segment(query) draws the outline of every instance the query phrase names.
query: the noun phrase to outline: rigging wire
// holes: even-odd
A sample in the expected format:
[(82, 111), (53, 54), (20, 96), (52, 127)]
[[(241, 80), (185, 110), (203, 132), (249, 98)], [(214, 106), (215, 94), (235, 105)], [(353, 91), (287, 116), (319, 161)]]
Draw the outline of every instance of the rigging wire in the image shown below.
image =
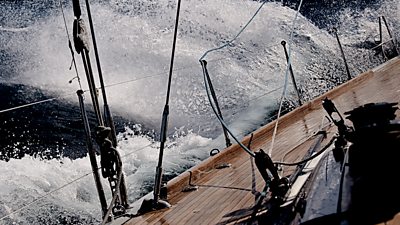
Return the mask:
[[(31, 106), (47, 102), (50, 102), (56, 100), (64, 98), (62, 97), (53, 97), (55, 98), (51, 98), (30, 103), (18, 106), (6, 109), (0, 110), (0, 114), (3, 113), (11, 111), (13, 111), (30, 106)], [(70, 94), (65, 96), (64, 97), (73, 95), (74, 94)]]
[(272, 137), (271, 144), (268, 154), (271, 158), (272, 156), (272, 152), (274, 145), (276, 135), (280, 117), (283, 104), (286, 94), (288, 82), (289, 69), (291, 65), (291, 51), (294, 33), (294, 31), (298, 15), (300, 11), (303, 1), (304, 0), (300, 0), (300, 2), (292, 24), (292, 26), (290, 36), (288, 43), (288, 57), (286, 70), (285, 74), (284, 87), (280, 102), (278, 113), (278, 116), (276, 120)]
[(69, 32), (67, 26), (66, 20), (63, 8), (62, 2), (61, 0), (59, 1), (61, 12), (62, 12), (63, 22), (64, 20), (64, 25), (66, 33), (68, 40), (68, 44), (71, 54), (72, 58), (71, 65), (69, 69), (71, 70), (72, 66), (73, 65), (74, 65), (75, 73), (76, 73), (76, 77), (75, 77), (69, 81), (71, 83), (73, 79), (77, 78), (79, 85), (81, 91), (82, 89), (82, 87), (80, 77), (77, 69), (75, 57), (70, 38)]
[[(91, 174), (93, 172), (90, 172), (56, 189), (41, 196), (30, 203), (16, 210), (5, 216), (0, 218), (2, 220), (7, 217), (18, 212), (44, 198), (53, 193), (66, 187)], [(254, 18), (261, 9), (266, 2), (263, 2), (262, 4), (250, 20), (235, 37), (224, 45), (214, 49), (208, 51), (200, 58), (202, 59), (209, 53), (223, 48), (227, 46), (233, 42), (246, 28)], [(56, 100), (62, 97), (57, 97), (35, 102), (24, 105), (11, 108), (10, 109), (0, 110), (0, 113), (11, 111), (33, 105), (39, 104)], [(286, 70), (284, 90), (282, 96), (277, 118), (276, 127), (277, 127), (281, 112), (282, 102), (286, 94), (287, 82), (287, 70)], [(118, 83), (107, 85), (107, 87), (115, 86), (139, 80), (162, 75), (163, 74), (158, 74)], [(72, 50), (70, 40), (63, 9), (62, 4), (60, 0), (60, 5), (63, 16), (65, 26), (70, 48)], [(80, 87), (81, 84), (78, 72), (76, 66), (75, 57), (72, 51), (72, 59), (71, 66), (74, 65)], [(296, 163), (291, 163), (275, 162), (276, 164), (285, 165), (296, 165), (305, 162), (311, 159), (307, 159)], [(282, 88), (282, 86), (278, 88), (267, 93), (250, 100), (251, 101), (261, 97), (269, 94)], [(318, 153), (311, 157), (314, 158), (325, 150), (332, 143), (334, 139), (332, 139), (330, 143)], [(150, 144), (140, 149), (125, 155), (122, 157), (125, 157), (141, 150), (142, 150), (151, 145)], [(295, 24), (296, 18), (302, 4), (302, 0), (301, 0), (295, 19), (293, 22), (293, 28)], [(288, 67), (290, 64), (290, 41), (289, 44), (289, 54)], [(274, 138), (276, 134), (276, 128), (274, 131), (273, 140)], [(291, 33), (291, 41), (293, 36), (293, 29)], [(272, 141), (271, 147), (270, 151), (272, 151), (273, 145)], [(229, 133), (234, 137), (231, 132)], [(238, 141), (235, 137), (234, 140)], [(184, 67), (180, 69), (186, 69)], [(223, 126), (226, 126), (225, 122)], [(209, 89), (206, 87), (207, 91)], [(237, 143), (241, 144), (240, 142)]]
[[(74, 94), (68, 94), (58, 97), (51, 98), (34, 102), (33, 102), (18, 106), (2, 110), (0, 110), (0, 114), (3, 113), (10, 111), (13, 111), (18, 109), (23, 108), (34, 105), (52, 101), (68, 97), (69, 96), (75, 95), (77, 93), (72, 93)], [(110, 87), (117, 86), (129, 83), (138, 81), (140, 80), (154, 77), (163, 75), (166, 73), (157, 73), (159, 74), (155, 74), (142, 77), (129, 80), (115, 83), (110, 84), (105, 86), (106, 87)], [(195, 67), (194, 63), (193, 65), (174, 69), (174, 71), (183, 70), (189, 68)], [(224, 59), (226, 58), (216, 58), (218, 59), (210, 60), (211, 61), (219, 61)], [(84, 92), (90, 91), (88, 90), (84, 90)], [(96, 89), (100, 89), (102, 88), (98, 88)], [(197, 67), (197, 62), (196, 65)]]
[(157, 163), (155, 179), (154, 188), (154, 193), (153, 206), (158, 208), (159, 207), (163, 208), (170, 207), (169, 203), (160, 200), (160, 194), (162, 178), (163, 175), (162, 168), (163, 157), (166, 139), (167, 133), (168, 124), (169, 116), (169, 103), (171, 87), (173, 71), (173, 67), (175, 58), (175, 53), (177, 37), (179, 21), (180, 10), (181, 4), (181, 0), (178, 0), (177, 5), (175, 22), (172, 49), (170, 63), (169, 73), (168, 78), (167, 91), (165, 103), (162, 115), (161, 129), (160, 134), (160, 145), (158, 163)]
[(278, 87), (261, 95), (260, 95), (248, 100), (248, 102), (254, 101), (265, 96), (273, 93), (274, 92), (279, 90), (283, 88), (283, 86), (279, 86), (281, 87)]

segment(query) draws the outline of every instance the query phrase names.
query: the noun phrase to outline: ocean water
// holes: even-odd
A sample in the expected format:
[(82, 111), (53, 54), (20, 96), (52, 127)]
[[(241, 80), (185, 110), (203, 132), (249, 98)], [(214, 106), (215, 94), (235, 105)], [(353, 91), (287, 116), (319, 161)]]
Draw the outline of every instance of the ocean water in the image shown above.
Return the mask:
[[(76, 92), (80, 87), (74, 69), (70, 70), (71, 58), (59, 0), (42, 1), (27, 0), (21, 1), (0, 1), (0, 125), (0, 224), (98, 224), (101, 218), (101, 211), (91, 171), (89, 159), (86, 155), (85, 139)], [(122, 156), (130, 203), (152, 190), (160, 143), (158, 141), (162, 111), (165, 100), (177, 1), (163, 0), (102, 0), (91, 4), (93, 19), (109, 104), (115, 120), (118, 133), (118, 150)], [(246, 0), (182, 0), (171, 93), (169, 127), (163, 166), (167, 180), (207, 158), (211, 149), (225, 147), (221, 128), (207, 101), (199, 58), (208, 50), (223, 45), (233, 38), (254, 14), (263, 2)], [(207, 54), (208, 67), (225, 120), (239, 139), (271, 120), (275, 114), (283, 91), (286, 69), (286, 62), (281, 41), (289, 41), (298, 1), (266, 2), (253, 21), (235, 41), (226, 48)], [(378, 16), (385, 16), (395, 37), (398, 37), (400, 14), (398, 0), (382, 0), (378, 1), (305, 1), (295, 25), (290, 50), (294, 73), (305, 102), (345, 81), (347, 77), (335, 37), (329, 29), (337, 27), (352, 77), (386, 60), (372, 49), (378, 36)], [(70, 1), (62, 1), (69, 35), (72, 31), (73, 12)], [(80, 56), (75, 53), (81, 85), (86, 90), (87, 84)], [(90, 95), (85, 93), (91, 126), (95, 127), (95, 118), (90, 105)], [(288, 105), (295, 105), (296, 98), (290, 83), (287, 90)], [(7, 111), (11, 108), (49, 99), (43, 103)], [(108, 183), (104, 181), (107, 199), (111, 198)], [(81, 1), (83, 16), (87, 24), (85, 4)], [(95, 61), (91, 50), (93, 66)]]

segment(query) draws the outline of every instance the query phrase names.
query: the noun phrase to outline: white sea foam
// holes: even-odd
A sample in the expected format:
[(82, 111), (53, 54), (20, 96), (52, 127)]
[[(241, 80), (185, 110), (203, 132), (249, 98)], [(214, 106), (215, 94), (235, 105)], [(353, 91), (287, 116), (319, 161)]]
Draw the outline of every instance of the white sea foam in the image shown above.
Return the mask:
[[(112, 109), (127, 118), (133, 118), (150, 128), (159, 129), (162, 109), (164, 103), (172, 40), (175, 11), (175, 3), (166, 0), (158, 1), (141, 1), (137, 4), (122, 0), (115, 0), (110, 3), (94, 4), (92, 10), (106, 85), (129, 81), (133, 82), (108, 87), (107, 92)], [(219, 46), (234, 37), (261, 4), (256, 1), (230, 0), (213, 1), (209, 0), (191, 0), (182, 2), (182, 8), (171, 99), (170, 137), (166, 145), (164, 168), (166, 174), (173, 176), (205, 159), (212, 148), (222, 148), (224, 143), (218, 122), (212, 114), (206, 98), (198, 59), (208, 49)], [(259, 97), (283, 85), (286, 63), (280, 43), (282, 39), (288, 40), (295, 11), (275, 3), (267, 3), (246, 31), (229, 48), (208, 55), (210, 73), (226, 120), (238, 136), (242, 137), (265, 121), (266, 115), (274, 109), (281, 94), (281, 89), (263, 97)], [(27, 84), (57, 95), (73, 94), (78, 87), (76, 82), (67, 83), (76, 73), (68, 70), (71, 60), (61, 16), (57, 14), (24, 30), (24, 36), (7, 45), (21, 53), (20, 72), (6, 82)], [(0, 161), (0, 217), (17, 209), (91, 171), (88, 157), (72, 161), (68, 159), (47, 161), (26, 157), (20, 160)], [(55, 224), (59, 223), (76, 224), (98, 223), (101, 212), (93, 178), (88, 175), (77, 181), (1, 221), (0, 224)], [(134, 201), (150, 190), (154, 181), (155, 167), (158, 159), (159, 141), (134, 130), (138, 127), (126, 127), (125, 132), (120, 133), (118, 149), (122, 155), (130, 202)], [(334, 37), (314, 25), (300, 15), (295, 32), (295, 43), (292, 48), (292, 60), (295, 73), (301, 83), (307, 83), (315, 75), (308, 71), (310, 65), (318, 65), (324, 57), (336, 61), (337, 49)], [(84, 87), (86, 83), (79, 55), (75, 55)], [(65, 8), (70, 31), (72, 22), (72, 8)], [(107, 197), (111, 199), (107, 181), (103, 182)], [(313, 67), (315, 73), (326, 71), (319, 67)], [(74, 97), (66, 97), (73, 104), (78, 102)], [(28, 41), (25, 46), (16, 41)], [(365, 23), (368, 33), (372, 29)], [(152, 78), (141, 79), (148, 76)]]

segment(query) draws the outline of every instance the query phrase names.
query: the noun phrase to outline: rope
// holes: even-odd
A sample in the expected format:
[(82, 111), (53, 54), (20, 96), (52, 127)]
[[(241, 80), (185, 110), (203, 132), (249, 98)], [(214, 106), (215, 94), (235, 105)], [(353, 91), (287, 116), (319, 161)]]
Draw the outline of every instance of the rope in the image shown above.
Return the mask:
[(296, 162), (292, 163), (280, 162), (275, 162), (273, 163), (277, 165), (292, 166), (296, 166), (302, 164), (311, 160), (315, 158), (321, 154), (330, 147), (337, 138), (338, 137), (333, 137), (327, 145), (318, 152), (315, 154), (306, 159)]
[[(323, 132), (324, 132), (326, 136), (328, 132), (327, 131), (328, 127), (331, 126), (331, 123), (329, 123), (326, 125), (324, 125), (324, 121), (326, 118), (325, 114), (324, 116), (323, 114), (321, 121), (320, 128), (319, 126), (319, 131), (314, 134), (307, 137), (305, 141), (307, 141), (311, 139), (311, 138), (316, 136), (320, 134)], [(297, 148), (305, 142), (301, 143), (292, 148), (291, 150), (287, 152), (282, 156), (281, 161), (284, 161), (286, 157), (287, 156)], [(285, 171), (282, 168), (281, 173), (281, 177)]]
[(264, 1), (256, 11), (254, 14), (241, 30), (239, 31), (235, 37), (223, 45), (219, 47), (214, 48), (207, 51), (200, 57), (199, 61), (200, 61), (205, 58), (208, 53), (219, 50), (226, 47), (227, 46), (234, 42), (247, 27), (253, 20), (267, 1)]
[(246, 151), (250, 156), (255, 157), (255, 153), (253, 152), (240, 142), (230, 129), (228, 127), (224, 120), (218, 115), (217, 111), (213, 102), (211, 96), (208, 84), (207, 76), (206, 75), (205, 68), (203, 65), (203, 73), (204, 83), (208, 99), (211, 107), (218, 120), (219, 120), (222, 125), (226, 130), (232, 137), (242, 148), (242, 149)]
[(303, 1), (304, 0), (301, 0), (294, 18), (292, 26), (289, 40), (288, 45), (288, 60), (285, 75), (284, 85), (284, 89), (282, 95), (278, 112), (278, 117), (277, 117), (275, 125), (271, 142), (271, 146), (269, 150), (268, 154), (271, 158), (274, 145), (278, 125), (281, 113), (282, 105), (283, 107), (283, 102), (286, 96), (286, 92), (287, 88), (288, 80), (289, 69), (291, 65), (291, 43), (293, 42), (293, 38), (294, 30), (298, 15), (302, 5)]
[(61, 10), (64, 23), (64, 25), (66, 32), (68, 40), (68, 44), (71, 54), (72, 58), (71, 65), (69, 69), (70, 71), (73, 64), (74, 66), (76, 75), (77, 76), (70, 80), (70, 84), (71, 83), (73, 79), (77, 78), (78, 80), (79, 86), (82, 91), (82, 87), (79, 74), (78, 73), (78, 72), (74, 55), (74, 51), (73, 51), (71, 42), (70, 37), (68, 30), (66, 21), (64, 12), (63, 7), (61, 0), (59, 1), (60, 5), (60, 8)]

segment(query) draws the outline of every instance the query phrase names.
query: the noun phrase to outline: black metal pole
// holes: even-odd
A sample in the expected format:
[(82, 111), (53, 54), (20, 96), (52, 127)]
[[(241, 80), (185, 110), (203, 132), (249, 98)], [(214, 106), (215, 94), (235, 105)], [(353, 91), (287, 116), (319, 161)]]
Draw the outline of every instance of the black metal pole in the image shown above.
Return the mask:
[(101, 115), (97, 96), (97, 92), (94, 80), (90, 61), (89, 52), (89, 42), (87, 39), (88, 36), (84, 22), (81, 18), (81, 12), (79, 0), (73, 0), (73, 8), (75, 19), (73, 25), (73, 32), (75, 48), (78, 54), (82, 54), (82, 59), (90, 90), (93, 105), (99, 125), (102, 126), (104, 123)]
[(86, 75), (88, 82), (90, 92), (92, 100), (93, 106), (97, 120), (99, 125), (102, 126), (104, 125), (103, 120), (101, 115), (100, 110), (99, 104), (97, 96), (97, 91), (94, 82), (93, 74), (90, 62), (89, 52), (85, 49), (82, 52), (82, 59), (84, 66)]
[(395, 40), (392, 35), (391, 31), (386, 20), (384, 16), (382, 16), (382, 20), (383, 20), (387, 29), (387, 31), (389, 35), (389, 37), (393, 45), (397, 55), (400, 53), (398, 53), (397, 44)]
[(382, 30), (382, 26), (381, 17), (379, 17), (379, 44), (382, 44), (383, 40)]
[(302, 104), (301, 98), (297, 85), (294, 75), (293, 70), (290, 62), (290, 65), (289, 62), (289, 57), (286, 47), (286, 41), (283, 40), (281, 43), (284, 49), (285, 56), (288, 64), (289, 64), (289, 69), (293, 85), (298, 97), (298, 102), (300, 107)]
[(379, 44), (381, 49), (382, 57), (385, 58), (385, 55), (383, 45), (383, 40), (382, 25), (382, 21), (380, 16), (379, 19)]
[(91, 13), (89, 1), (87, 0), (86, 0), (87, 16), (88, 14), (89, 26), (91, 31), (91, 35), (92, 39), (96, 62), (98, 73), (100, 83), (102, 92), (104, 107), (104, 113), (105, 121), (107, 124), (111, 129), (111, 137), (114, 147), (116, 147), (117, 143), (116, 137), (116, 133), (112, 115), (108, 104), (105, 88), (102, 71), (100, 62), (95, 34)]
[(351, 76), (348, 66), (345, 56), (340, 40), (337, 33), (337, 29), (335, 28), (333, 28), (333, 31), (336, 37), (340, 50), (342, 57), (344, 61), (346, 71), (348, 76), (348, 80), (351, 80)]
[(163, 156), (165, 145), (166, 138), (168, 125), (169, 107), (169, 100), (171, 84), (172, 79), (173, 65), (176, 45), (177, 33), (179, 21), (179, 14), (180, 10), (181, 0), (178, 0), (177, 10), (176, 17), (174, 34), (172, 51), (170, 65), (168, 84), (167, 90), (166, 101), (163, 112), (160, 136), (160, 147), (158, 164), (156, 170), (153, 206), (155, 208), (161, 208), (170, 207), (170, 205), (163, 202), (161, 204), (159, 199), (160, 195), (161, 184), (162, 178), (162, 164)]
[[(200, 60), (201, 64), (204, 69), (207, 79), (209, 87), (210, 87), (210, 91), (219, 115), (222, 120), (223, 118), (222, 113), (219, 106), (217, 99), (216, 94), (213, 87), (208, 71), (206, 65), (207, 65), (207, 61), (205, 60)], [(226, 147), (228, 147), (232, 145), (228, 135), (228, 133), (225, 127), (221, 124), (223, 128), (223, 132), (225, 137)]]
[(93, 145), (92, 140), (89, 123), (84, 104), (83, 94), (83, 90), (78, 90), (77, 93), (79, 101), (82, 118), (84, 125), (86, 136), (86, 142), (91, 165), (94, 178), (100, 201), (102, 210), (102, 213), (103, 219), (106, 214), (107, 210), (107, 204), (103, 188), (101, 182), (100, 178), (98, 165), (97, 163), (95, 150)]

